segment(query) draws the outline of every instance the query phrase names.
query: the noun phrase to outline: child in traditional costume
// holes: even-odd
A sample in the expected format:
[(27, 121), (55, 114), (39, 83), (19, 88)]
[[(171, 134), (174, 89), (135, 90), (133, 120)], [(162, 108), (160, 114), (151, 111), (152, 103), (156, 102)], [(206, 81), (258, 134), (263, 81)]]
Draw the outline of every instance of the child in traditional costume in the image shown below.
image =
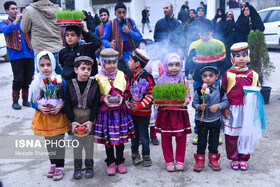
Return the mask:
[(262, 132), (265, 128), (266, 116), (264, 110), (263, 98), (260, 94), (260, 90), (256, 87), (258, 83), (258, 74), (254, 71), (248, 68), (247, 64), (249, 61), (249, 51), (247, 42), (242, 42), (236, 43), (231, 47), (231, 58), (233, 65), (229, 70), (227, 70), (223, 77), (222, 83), (222, 87), (225, 91), (227, 95), (230, 107), (224, 110), (225, 122), (224, 128), (227, 158), (232, 161), (231, 166), (233, 170), (247, 170), (248, 166), (246, 162), (249, 160), (250, 156), (257, 144)]
[(149, 134), (148, 129), (149, 129), (151, 110), (151, 104), (153, 100), (152, 94), (152, 90), (155, 84), (152, 75), (150, 74), (144, 69), (147, 64), (149, 60), (146, 51), (139, 49), (135, 49), (130, 55), (129, 66), (130, 70), (133, 70), (133, 74), (130, 78), (130, 82), (132, 87), (131, 92), (132, 96), (130, 99), (128, 106), (129, 106), (129, 110), (132, 116), (135, 129), (135, 138), (131, 140), (132, 157), (133, 165), (137, 165), (141, 163), (142, 159), (139, 153), (139, 139), (143, 140), (142, 141), (142, 151), (143, 161), (142, 165), (145, 167), (148, 167), (152, 165), (152, 162), (150, 157)]
[[(124, 143), (128, 142), (129, 138), (134, 138), (134, 130), (133, 125), (132, 118), (125, 103), (128, 98), (130, 94), (130, 85), (128, 77), (121, 71), (117, 70), (118, 58), (118, 52), (110, 48), (106, 48), (101, 51), (100, 56), (100, 61), (102, 66), (102, 70), (95, 77), (99, 85), (100, 89), (100, 98), (99, 102), (100, 104), (98, 114), (97, 122), (95, 128), (95, 134), (96, 142), (99, 143), (105, 144), (106, 153), (107, 157), (105, 161), (108, 167), (107, 170), (107, 175), (116, 175), (116, 165), (119, 173), (126, 173), (127, 169), (124, 163)], [(116, 151), (113, 151), (115, 147)]]
[[(64, 134), (70, 130), (69, 126), (69, 122), (65, 114), (61, 112), (62, 107), (63, 109), (64, 91), (66, 88), (66, 84), (64, 80), (60, 76), (55, 73), (56, 62), (54, 57), (52, 53), (47, 51), (42, 51), (37, 55), (37, 59), (36, 64), (39, 69), (39, 73), (35, 75), (35, 77), (31, 84), (31, 101), (32, 107), (36, 109), (32, 122), (31, 128), (34, 132), (34, 135), (41, 136), (45, 136), (45, 139), (51, 142), (62, 141), (64, 140)], [(52, 178), (56, 181), (62, 179), (64, 174), (64, 169), (65, 147), (55, 146), (47, 143), (47, 149), (49, 153), (55, 152), (55, 155), (49, 154), (51, 165), (50, 171), (48, 172), (47, 177)]]
[[(175, 171), (175, 170), (180, 171), (184, 170), (184, 164), (187, 136), (187, 134), (191, 134), (191, 129), (190, 125), (188, 112), (186, 107), (177, 107), (173, 108), (163, 107), (159, 107), (157, 116), (156, 121), (156, 131), (161, 133), (161, 141), (163, 152), (164, 157), (166, 164), (166, 170), (170, 172)], [(187, 94), (185, 98), (183, 98), (186, 105), (190, 103), (191, 99), (188, 82), (183, 73), (181, 73), (182, 65), (182, 59), (180, 55), (176, 53), (171, 53), (166, 56), (164, 63), (164, 67), (165, 71), (163, 75), (158, 79), (157, 84), (163, 85), (168, 84), (184, 83), (186, 91)], [(175, 158), (177, 163), (174, 166), (174, 159), (172, 143), (172, 136), (175, 136), (176, 140), (176, 154)]]
[(85, 164), (86, 168), (85, 177), (88, 178), (93, 178), (93, 147), (94, 137), (93, 135), (95, 122), (96, 122), (99, 99), (99, 88), (96, 80), (89, 78), (91, 74), (92, 69), (94, 62), (90, 57), (86, 56), (75, 57), (74, 64), (74, 70), (78, 77), (67, 81), (67, 88), (65, 98), (65, 109), (67, 116), (71, 123), (72, 127), (72, 131), (74, 135), (73, 140), (79, 142), (77, 146), (73, 147), (74, 159), (74, 169), (73, 178), (78, 179), (82, 178), (82, 153), (85, 148)]

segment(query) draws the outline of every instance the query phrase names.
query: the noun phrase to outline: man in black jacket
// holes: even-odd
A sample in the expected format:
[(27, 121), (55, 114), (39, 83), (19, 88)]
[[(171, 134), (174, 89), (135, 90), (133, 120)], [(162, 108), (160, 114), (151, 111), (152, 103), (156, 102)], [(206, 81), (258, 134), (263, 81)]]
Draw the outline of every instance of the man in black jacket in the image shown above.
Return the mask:
[(149, 31), (149, 32), (153, 32), (152, 31), (149, 24), (150, 23), (149, 18), (150, 14), (148, 9), (146, 5), (142, 11), (142, 22), (141, 20), (142, 26), (142, 34), (144, 34), (144, 30), (145, 24), (147, 24)]

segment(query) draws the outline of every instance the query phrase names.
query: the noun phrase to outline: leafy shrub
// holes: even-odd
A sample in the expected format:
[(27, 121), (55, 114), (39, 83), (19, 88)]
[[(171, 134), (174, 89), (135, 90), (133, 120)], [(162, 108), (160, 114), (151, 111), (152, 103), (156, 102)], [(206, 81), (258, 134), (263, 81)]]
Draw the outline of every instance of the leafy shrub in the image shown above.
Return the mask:
[(248, 36), (248, 44), (250, 51), (250, 68), (257, 72), (259, 75), (259, 81), (262, 86), (264, 81), (267, 77), (269, 77), (271, 73), (275, 68), (270, 60), (268, 53), (267, 48), (265, 41), (264, 33), (259, 30), (254, 31), (256, 32), (251, 32)]

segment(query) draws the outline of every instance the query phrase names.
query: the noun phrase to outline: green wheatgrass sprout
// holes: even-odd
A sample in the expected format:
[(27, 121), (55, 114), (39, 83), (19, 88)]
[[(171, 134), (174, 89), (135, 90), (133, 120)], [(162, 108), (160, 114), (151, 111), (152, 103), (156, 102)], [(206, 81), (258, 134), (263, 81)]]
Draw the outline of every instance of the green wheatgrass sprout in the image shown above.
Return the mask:
[(184, 101), (188, 93), (187, 92), (187, 87), (183, 83), (179, 83), (173, 84), (168, 83), (166, 84), (161, 85), (159, 84), (157, 85), (153, 88), (152, 95), (154, 99), (154, 100), (165, 101)]
[(202, 43), (196, 47), (196, 55), (199, 56), (205, 57), (208, 56), (214, 56), (218, 54), (221, 54), (223, 51), (223, 45), (221, 43), (217, 42), (204, 42)]
[(56, 16), (57, 20), (66, 19), (84, 20), (84, 13), (82, 11), (74, 10), (73, 11), (69, 10), (65, 10), (61, 11), (57, 11), (56, 13)]

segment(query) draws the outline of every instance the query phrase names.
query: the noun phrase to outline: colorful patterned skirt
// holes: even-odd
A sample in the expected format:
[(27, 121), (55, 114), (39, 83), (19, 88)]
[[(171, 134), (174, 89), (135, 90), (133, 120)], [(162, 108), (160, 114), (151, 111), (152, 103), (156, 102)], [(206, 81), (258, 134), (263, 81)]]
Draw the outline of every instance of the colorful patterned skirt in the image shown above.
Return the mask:
[(34, 132), (34, 135), (41, 136), (53, 136), (66, 133), (67, 132), (70, 130), (69, 121), (66, 115), (66, 114), (59, 113), (57, 114), (50, 114), (46, 115), (41, 112), (36, 110), (34, 116), (32, 120), (31, 128)]
[(134, 127), (133, 123), (132, 118), (126, 106), (124, 107), (125, 108), (108, 111), (99, 111), (95, 127), (95, 142), (98, 143), (104, 144), (109, 147), (109, 146), (114, 145), (118, 145), (121, 143), (127, 143), (129, 138), (133, 138), (135, 137), (134, 132)]
[(157, 114), (158, 110), (156, 106), (154, 105), (152, 105), (151, 109), (150, 122), (150, 126), (154, 127), (155, 125)]
[(163, 108), (159, 108), (158, 111), (157, 115), (155, 128), (156, 132), (166, 134), (164, 135), (176, 136), (180, 136), (184, 134), (189, 134), (191, 133), (191, 129), (189, 120), (189, 116), (187, 110), (164, 110)]

